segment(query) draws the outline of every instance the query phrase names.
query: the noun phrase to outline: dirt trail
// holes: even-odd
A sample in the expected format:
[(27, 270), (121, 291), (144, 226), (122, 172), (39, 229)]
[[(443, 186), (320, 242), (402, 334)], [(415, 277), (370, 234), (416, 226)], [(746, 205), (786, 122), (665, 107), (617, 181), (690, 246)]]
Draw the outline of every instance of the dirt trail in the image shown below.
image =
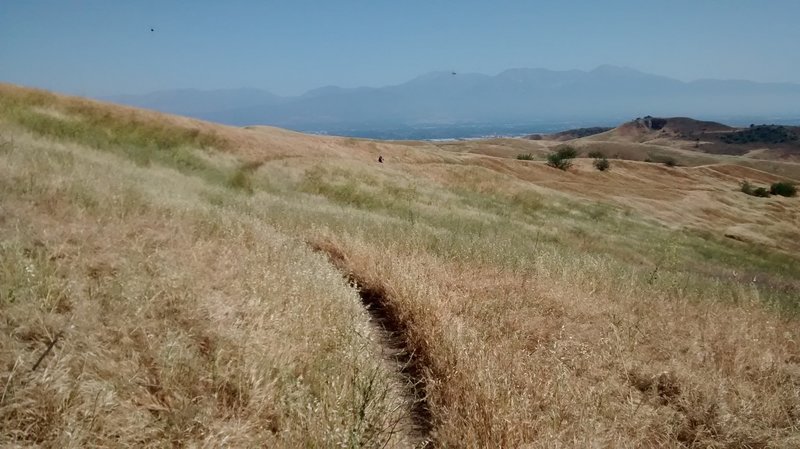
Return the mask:
[(343, 253), (333, 245), (325, 243), (310, 243), (311, 249), (325, 254), (333, 265), (339, 270), (348, 281), (357, 287), (360, 298), (365, 309), (370, 314), (370, 321), (379, 337), (379, 341), (382, 346), (384, 358), (402, 382), (402, 389), (409, 405), (407, 415), (413, 426), (411, 433), (417, 448), (430, 449), (436, 447), (433, 438), (433, 421), (426, 394), (427, 390), (422, 360), (417, 355), (409, 342), (407, 335), (407, 325), (395, 314), (385, 289), (382, 285), (371, 285), (350, 269)]

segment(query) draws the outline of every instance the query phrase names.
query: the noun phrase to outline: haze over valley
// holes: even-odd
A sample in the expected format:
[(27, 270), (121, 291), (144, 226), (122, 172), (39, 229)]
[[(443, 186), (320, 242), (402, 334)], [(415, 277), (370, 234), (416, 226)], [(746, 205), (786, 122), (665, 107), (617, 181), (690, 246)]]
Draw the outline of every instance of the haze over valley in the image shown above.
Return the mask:
[(800, 84), (717, 80), (680, 81), (625, 68), (605, 65), (590, 71), (555, 71), (543, 69), (510, 69), (493, 76), (469, 73), (433, 72), (398, 85), (376, 88), (367, 87), (346, 89), (332, 86), (315, 89), (294, 97), (281, 97), (259, 89), (202, 90), (182, 89), (154, 92), (149, 94), (104, 97), (110, 101), (234, 125), (272, 125), (301, 131), (360, 137), (392, 139), (460, 138), (493, 135), (519, 135), (535, 132), (553, 132), (581, 126), (614, 125), (638, 116), (650, 115), (673, 116), (686, 115), (733, 124), (766, 123), (795, 123), (800, 115)]

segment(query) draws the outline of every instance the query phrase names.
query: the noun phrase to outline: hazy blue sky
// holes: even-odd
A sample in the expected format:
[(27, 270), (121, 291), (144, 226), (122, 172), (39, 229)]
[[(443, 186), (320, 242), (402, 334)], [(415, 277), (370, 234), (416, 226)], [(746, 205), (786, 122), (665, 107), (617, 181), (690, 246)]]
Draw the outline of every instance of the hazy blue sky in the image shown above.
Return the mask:
[(716, 78), (800, 82), (800, 25), (800, 0), (527, 1), (357, 0), (327, 1), (222, 1), (0, 0), (0, 80), (85, 95), (104, 95), (183, 87), (207, 88), (260, 87), (281, 94), (296, 94), (322, 85), (377, 86), (400, 83), (428, 71), (445, 70), (494, 74), (511, 67), (540, 67), (554, 69), (591, 69), (602, 64), (620, 65), (685, 80)]

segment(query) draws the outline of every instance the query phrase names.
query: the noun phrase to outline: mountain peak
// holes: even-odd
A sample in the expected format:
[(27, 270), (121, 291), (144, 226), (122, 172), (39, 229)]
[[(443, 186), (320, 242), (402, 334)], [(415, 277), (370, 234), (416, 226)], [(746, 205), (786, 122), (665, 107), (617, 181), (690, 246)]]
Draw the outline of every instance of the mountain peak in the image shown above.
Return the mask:
[(749, 116), (797, 116), (797, 106), (800, 102), (800, 85), (707, 81), (691, 83), (614, 65), (602, 65), (592, 70), (550, 70), (542, 68), (513, 68), (492, 76), (455, 70), (430, 72), (405, 83), (377, 88), (344, 88), (329, 86), (313, 90), (301, 96), (279, 98), (263, 97), (250, 92), (235, 95), (231, 92), (186, 92), (180, 96), (157, 95), (153, 98), (119, 100), (125, 103), (205, 118), (232, 124), (264, 124), (308, 130), (352, 129), (356, 127), (393, 126), (414, 126), (427, 123), (532, 123), (536, 121), (581, 120), (603, 121), (637, 115), (643, 110), (663, 116), (696, 115), (708, 117), (730, 116), (731, 112)]

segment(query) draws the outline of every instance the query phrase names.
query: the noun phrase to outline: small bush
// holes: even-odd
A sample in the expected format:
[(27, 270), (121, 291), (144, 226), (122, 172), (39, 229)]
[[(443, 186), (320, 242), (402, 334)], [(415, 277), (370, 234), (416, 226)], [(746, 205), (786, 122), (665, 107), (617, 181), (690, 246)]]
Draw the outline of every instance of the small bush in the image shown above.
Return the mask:
[(516, 159), (521, 160), (527, 160), (529, 161), (534, 159), (534, 157), (532, 153), (525, 153), (521, 154), (516, 155)]
[(572, 166), (572, 162), (571, 160), (577, 156), (577, 151), (573, 148), (569, 146), (565, 146), (547, 156), (547, 165), (563, 170), (566, 170)]
[(770, 195), (769, 191), (764, 187), (759, 187), (753, 190), (753, 196), (760, 197), (769, 197)]
[(741, 192), (742, 192), (749, 195), (753, 195), (753, 190), (754, 190), (753, 186), (747, 181), (745, 180), (740, 183), (741, 187)]
[(647, 158), (644, 159), (644, 162), (649, 163), (660, 163), (666, 166), (670, 167), (674, 167), (678, 165), (677, 161), (673, 157), (659, 155), (649, 154)]
[(797, 188), (793, 183), (789, 182), (776, 182), (771, 185), (769, 192), (773, 195), (778, 195), (786, 197), (793, 197), (797, 195)]
[(741, 190), (742, 192), (751, 196), (762, 197), (769, 197), (771, 192), (764, 187), (756, 187), (751, 184), (747, 181), (742, 181), (741, 186)]
[(594, 167), (598, 170), (601, 171), (605, 171), (609, 169), (610, 168), (610, 164), (607, 158), (603, 157), (599, 158), (596, 158), (593, 163)]
[(588, 153), (588, 157), (597, 159), (604, 158), (605, 158), (605, 156), (602, 152), (598, 151), (595, 150)]

